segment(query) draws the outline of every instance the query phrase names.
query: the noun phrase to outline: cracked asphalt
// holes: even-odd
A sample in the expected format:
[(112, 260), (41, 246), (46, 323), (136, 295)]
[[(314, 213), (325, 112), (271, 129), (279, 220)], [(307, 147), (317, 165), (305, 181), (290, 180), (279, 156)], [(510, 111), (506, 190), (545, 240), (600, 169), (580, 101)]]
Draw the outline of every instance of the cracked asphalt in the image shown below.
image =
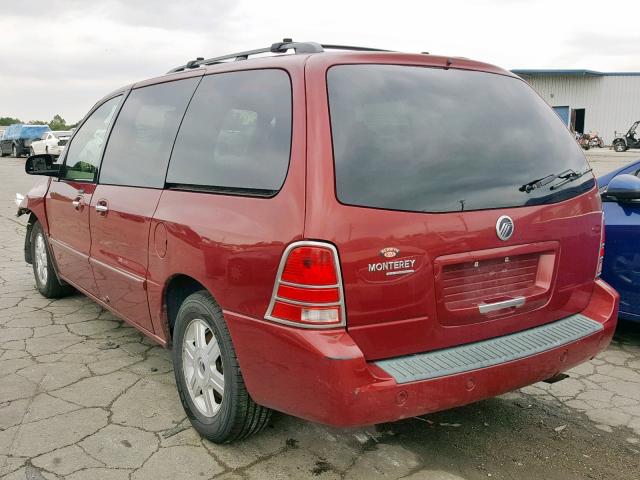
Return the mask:
[[(24, 219), (15, 219), (14, 193), (25, 192), (34, 181), (23, 173), (24, 159), (1, 158), (0, 167), (0, 479), (132, 480), (197, 478), (244, 479), (310, 478), (448, 480), (489, 478), (532, 479), (634, 479), (640, 477), (640, 325), (621, 325), (611, 348), (590, 362), (570, 371), (569, 379), (550, 385), (541, 383), (498, 398), (444, 412), (371, 428), (337, 430), (276, 414), (266, 430), (242, 443), (220, 446), (201, 439), (187, 422), (176, 391), (169, 352), (155, 345), (135, 330), (80, 294), (50, 302), (36, 292), (31, 268), (23, 260)], [(615, 167), (620, 160), (593, 161), (597, 174)]]

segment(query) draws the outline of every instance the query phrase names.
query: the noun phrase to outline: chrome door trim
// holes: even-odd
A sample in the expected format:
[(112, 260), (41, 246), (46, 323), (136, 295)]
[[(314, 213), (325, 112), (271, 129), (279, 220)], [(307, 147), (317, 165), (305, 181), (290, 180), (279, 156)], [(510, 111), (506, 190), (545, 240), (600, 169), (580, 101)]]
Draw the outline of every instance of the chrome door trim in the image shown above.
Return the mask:
[(86, 260), (90, 257), (67, 244), (54, 238), (50, 235), (49, 238), (50, 243), (54, 244), (57, 246), (61, 247), (74, 254)]
[(93, 257), (90, 257), (88, 262), (92, 263), (116, 273), (120, 274), (134, 281), (143, 285), (143, 288), (146, 288), (146, 280), (145, 278), (129, 272), (123, 270), (108, 264)]

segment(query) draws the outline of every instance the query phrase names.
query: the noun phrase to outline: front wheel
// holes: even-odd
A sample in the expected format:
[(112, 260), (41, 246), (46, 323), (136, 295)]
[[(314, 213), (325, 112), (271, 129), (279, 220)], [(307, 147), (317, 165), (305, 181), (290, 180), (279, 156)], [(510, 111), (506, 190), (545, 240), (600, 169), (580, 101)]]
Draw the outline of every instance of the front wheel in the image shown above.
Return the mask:
[(193, 426), (202, 436), (216, 443), (227, 443), (245, 438), (258, 432), (267, 425), (272, 411), (257, 404), (251, 398), (246, 388), (227, 326), (220, 307), (206, 291), (200, 291), (188, 296), (178, 311), (173, 334), (173, 362), (177, 386), (182, 404)]
[(31, 257), (36, 286), (39, 292), (46, 298), (57, 298), (66, 295), (72, 289), (67, 285), (61, 283), (57, 277), (53, 265), (45, 234), (40, 223), (36, 222), (32, 227), (31, 236)]

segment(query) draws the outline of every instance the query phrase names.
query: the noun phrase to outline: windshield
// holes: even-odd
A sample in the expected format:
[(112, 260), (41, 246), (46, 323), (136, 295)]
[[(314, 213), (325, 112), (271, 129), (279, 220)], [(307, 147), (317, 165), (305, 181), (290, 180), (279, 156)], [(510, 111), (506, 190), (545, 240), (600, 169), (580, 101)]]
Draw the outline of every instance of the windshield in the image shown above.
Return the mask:
[[(338, 200), (347, 204), (408, 211), (442, 212), (513, 207), (558, 202), (587, 191), (595, 186), (595, 180), (578, 145), (552, 110), (529, 86), (519, 79), (491, 73), (391, 65), (339, 65), (331, 68), (327, 74)], [(565, 183), (562, 177), (538, 188), (528, 189), (522, 186), (567, 170), (584, 173)]]

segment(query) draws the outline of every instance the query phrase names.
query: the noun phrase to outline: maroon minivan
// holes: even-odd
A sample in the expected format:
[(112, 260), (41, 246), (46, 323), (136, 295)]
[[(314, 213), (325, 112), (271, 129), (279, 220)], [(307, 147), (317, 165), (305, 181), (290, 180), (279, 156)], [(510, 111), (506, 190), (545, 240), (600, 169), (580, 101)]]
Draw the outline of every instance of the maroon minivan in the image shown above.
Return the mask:
[(464, 59), (285, 41), (269, 48), (191, 62), (163, 76), (119, 89), (96, 104), (79, 126), (58, 163), (45, 154), (28, 158), (26, 172), (47, 177), (25, 197), (17, 213), (29, 215), (25, 247), (26, 262), (32, 263), (38, 290), (46, 297), (57, 297), (75, 288), (173, 351), (176, 381), (186, 413), (200, 434), (218, 443), (238, 440), (264, 428), (273, 409), (327, 425), (350, 426), (387, 422), (462, 405), (549, 379), (605, 350), (615, 329), (619, 295), (599, 278), (603, 252), (603, 217), (596, 183), (581, 150), (557, 116), (523, 80), (497, 67)]

